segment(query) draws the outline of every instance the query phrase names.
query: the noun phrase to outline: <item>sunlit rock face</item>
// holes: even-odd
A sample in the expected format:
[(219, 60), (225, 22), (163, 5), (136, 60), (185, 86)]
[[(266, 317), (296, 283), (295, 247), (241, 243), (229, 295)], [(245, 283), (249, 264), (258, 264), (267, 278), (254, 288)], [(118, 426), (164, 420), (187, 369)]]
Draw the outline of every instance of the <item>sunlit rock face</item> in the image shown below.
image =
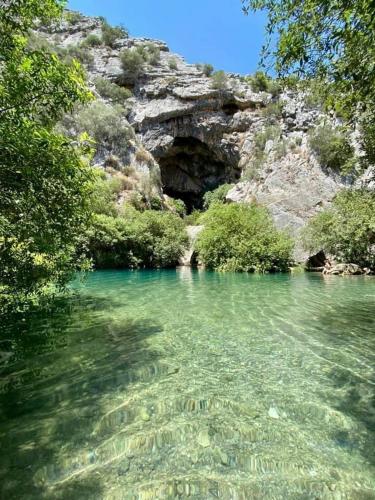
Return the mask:
[[(126, 122), (135, 132), (129, 143), (127, 163), (143, 175), (148, 173), (160, 195), (166, 194), (183, 200), (189, 210), (201, 206), (204, 193), (226, 182), (238, 183), (228, 194), (228, 202), (243, 202), (256, 201), (267, 206), (277, 226), (290, 232), (298, 239), (300, 230), (311, 216), (329, 204), (339, 189), (351, 185), (352, 181), (324, 168), (317, 162), (308, 145), (308, 132), (323, 120), (335, 122), (335, 118), (307, 105), (302, 94), (286, 92), (275, 98), (264, 92), (254, 93), (246, 80), (235, 74), (228, 74), (226, 86), (220, 89), (213, 88), (212, 79), (204, 75), (201, 69), (186, 62), (181, 56), (171, 53), (164, 42), (130, 37), (115, 41), (113, 48), (102, 45), (88, 48), (93, 57), (86, 69), (94, 91), (94, 79), (99, 76), (131, 90), (134, 96), (126, 102)], [(97, 18), (82, 17), (73, 27), (66, 23), (42, 33), (52, 42), (63, 47), (81, 43), (90, 34), (101, 35), (101, 21)], [(120, 56), (122, 50), (138, 46), (149, 42), (160, 50), (160, 58), (152, 65), (147, 63), (136, 78), (131, 78), (121, 65)], [(248, 168), (254, 163), (258, 132), (273, 126), (279, 130), (279, 138), (266, 140), (262, 162), (255, 173)], [(271, 116), (267, 111), (267, 105), (278, 100), (282, 104), (280, 113)], [(297, 242), (296, 259), (302, 260), (308, 257)], [(107, 165), (105, 154), (98, 160), (103, 166)]]

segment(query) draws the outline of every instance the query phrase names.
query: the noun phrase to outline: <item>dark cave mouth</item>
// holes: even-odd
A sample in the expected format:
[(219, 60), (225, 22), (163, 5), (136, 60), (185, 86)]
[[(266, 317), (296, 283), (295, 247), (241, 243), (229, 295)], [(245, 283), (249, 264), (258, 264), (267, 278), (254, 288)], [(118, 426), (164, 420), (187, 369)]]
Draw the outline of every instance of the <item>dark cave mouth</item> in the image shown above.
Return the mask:
[(201, 209), (203, 206), (203, 197), (206, 192), (214, 189), (220, 185), (227, 182), (232, 182), (238, 179), (240, 175), (238, 168), (233, 168), (218, 158), (206, 144), (192, 137), (185, 138), (177, 137), (174, 141), (172, 146), (163, 156), (158, 159), (160, 167), (162, 184), (164, 193), (169, 196), (176, 199), (181, 199), (185, 204), (189, 214), (195, 209)]

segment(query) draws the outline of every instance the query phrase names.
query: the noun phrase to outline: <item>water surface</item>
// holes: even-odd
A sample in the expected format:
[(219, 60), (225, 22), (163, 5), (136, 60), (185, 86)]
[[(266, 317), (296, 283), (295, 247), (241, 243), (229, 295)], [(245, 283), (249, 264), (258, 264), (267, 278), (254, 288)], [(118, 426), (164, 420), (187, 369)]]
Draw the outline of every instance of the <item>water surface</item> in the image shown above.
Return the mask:
[(201, 272), (187, 270), (93, 272), (85, 285), (76, 284), (77, 297), (57, 303), (49, 312), (34, 314), (0, 328), (0, 499), (100, 499), (211, 498), (234, 499), (375, 499), (375, 383), (374, 370), (375, 336), (375, 278), (358, 277), (328, 277), (312, 274), (263, 276)]

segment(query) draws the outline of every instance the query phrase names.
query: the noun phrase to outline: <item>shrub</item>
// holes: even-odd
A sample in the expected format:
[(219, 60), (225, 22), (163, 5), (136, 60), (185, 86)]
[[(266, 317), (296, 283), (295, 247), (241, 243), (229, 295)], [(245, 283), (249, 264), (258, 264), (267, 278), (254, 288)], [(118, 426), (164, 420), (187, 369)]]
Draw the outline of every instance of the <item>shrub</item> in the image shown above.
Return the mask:
[(233, 186), (233, 184), (222, 184), (222, 185), (211, 191), (206, 192), (203, 197), (203, 207), (204, 209), (208, 209), (212, 203), (220, 202), (224, 202), (229, 191)]
[(268, 79), (265, 73), (261, 72), (262, 71), (257, 71), (250, 79), (252, 90), (255, 92), (259, 92), (263, 91), (266, 92), (268, 87)]
[(75, 25), (79, 23), (82, 19), (83, 17), (81, 13), (76, 11), (66, 11), (64, 15), (65, 20), (71, 25)]
[(257, 271), (262, 272), (287, 270), (291, 262), (292, 240), (285, 234), (275, 229), (271, 218), (266, 209), (253, 204), (227, 204), (213, 203), (206, 213), (202, 215), (201, 220), (205, 227), (198, 237), (196, 248), (199, 256), (199, 260), (209, 268), (224, 271)]
[(159, 211), (163, 209), (163, 203), (162, 199), (158, 196), (152, 196), (149, 201), (149, 206), (151, 210)]
[(147, 62), (152, 65), (157, 65), (160, 60), (160, 51), (159, 47), (154, 44), (148, 42), (145, 46), (146, 52), (144, 58), (145, 56), (145, 62)]
[(137, 162), (142, 163), (149, 165), (152, 165), (154, 161), (153, 156), (147, 150), (143, 148), (138, 148), (135, 154), (135, 158)]
[(117, 26), (113, 27), (109, 25), (107, 21), (103, 18), (101, 27), (102, 35), (102, 42), (109, 47), (113, 48), (117, 40), (128, 37), (128, 33), (126, 29), (121, 26)]
[(58, 48), (57, 51), (65, 64), (71, 64), (74, 59), (78, 61), (82, 64), (90, 68), (93, 66), (94, 61), (94, 57), (87, 47), (79, 45), (70, 45), (64, 48)]
[(195, 208), (192, 212), (184, 217), (184, 221), (186, 225), (199, 225), (200, 223), (200, 217), (201, 219), (202, 212), (196, 209)]
[(250, 83), (251, 87), (254, 92), (266, 92), (270, 93), (274, 96), (277, 96), (281, 91), (281, 86), (277, 81), (273, 80), (269, 77), (263, 72), (258, 71), (248, 79)]
[(170, 204), (174, 210), (175, 214), (176, 212), (180, 217), (184, 217), (186, 214), (186, 206), (184, 202), (183, 201), (179, 199), (173, 199), (172, 197), (169, 201)]
[(277, 125), (268, 125), (264, 129), (257, 132), (254, 137), (254, 146), (256, 151), (263, 152), (265, 148), (266, 144), (270, 139), (274, 141), (279, 139), (281, 135), (281, 128)]
[(82, 43), (81, 45), (83, 46), (92, 47), (100, 46), (102, 43), (101, 39), (98, 36), (94, 34), (89, 34)]
[(124, 109), (119, 105), (113, 105), (107, 104), (101, 101), (95, 101), (83, 108), (78, 109), (74, 114), (65, 116), (61, 123), (62, 130), (67, 134), (74, 137), (82, 132), (86, 132), (95, 140), (98, 153), (104, 152), (106, 155), (110, 150), (111, 153), (120, 157), (126, 156), (128, 149), (128, 141), (132, 138), (134, 133), (132, 128), (125, 122), (123, 117)]
[(115, 202), (116, 200), (116, 193), (113, 189), (113, 185), (106, 178), (104, 172), (99, 171), (97, 174), (97, 178), (94, 184), (91, 196), (90, 204), (92, 212), (98, 214), (102, 214), (108, 216), (115, 216), (117, 213)]
[(304, 85), (306, 94), (305, 95), (305, 104), (307, 108), (323, 108), (327, 98), (327, 84), (318, 80), (314, 79), (315, 80), (310, 80)]
[(250, 181), (259, 179), (259, 175), (262, 168), (265, 162), (266, 158), (265, 153), (256, 152), (250, 162), (246, 166), (242, 175), (242, 180)]
[(128, 99), (133, 96), (132, 95), (131, 91), (114, 83), (111, 82), (105, 78), (99, 77), (94, 79), (95, 87), (99, 94), (104, 98), (109, 99), (114, 103), (122, 104)]
[(330, 124), (325, 124), (316, 128), (309, 133), (309, 144), (312, 150), (315, 154), (321, 165), (343, 173), (346, 173), (353, 169), (355, 160), (353, 147), (349, 143), (346, 132), (341, 128), (333, 128)]
[(131, 207), (127, 207), (122, 217), (116, 217), (105, 215), (96, 215), (87, 236), (90, 252), (96, 267), (148, 267), (152, 268), (169, 267), (176, 265), (184, 250), (187, 243), (187, 237), (184, 224), (180, 217), (169, 212), (163, 212), (151, 210), (140, 212)]
[(98, 101), (92, 103), (81, 111), (77, 117), (77, 124), (82, 131), (86, 131), (94, 138), (96, 142), (105, 144), (108, 146), (114, 146), (115, 142), (123, 138), (127, 130), (123, 123), (123, 111), (121, 107), (113, 106)]
[(267, 92), (271, 94), (274, 98), (275, 97), (281, 94), (282, 88), (281, 84), (278, 81), (270, 79), (269, 78), (268, 83)]
[(227, 88), (228, 84), (228, 79), (226, 74), (224, 71), (220, 70), (213, 73), (211, 77), (211, 84), (212, 88), (220, 90), (223, 90)]
[(214, 67), (210, 64), (207, 63), (203, 64), (196, 64), (196, 68), (203, 73), (206, 77), (210, 77), (212, 74), (214, 70)]
[(177, 62), (176, 58), (171, 58), (168, 63), (170, 69), (173, 70), (177, 70), (178, 68)]
[(264, 150), (266, 145), (269, 140), (276, 142), (276, 147), (280, 141), (281, 134), (281, 130), (280, 126), (276, 125), (268, 125), (263, 129), (257, 132), (254, 136), (254, 140), (253, 157), (252, 159), (245, 169), (243, 174), (243, 178), (247, 180), (252, 180), (257, 179), (260, 171), (263, 165), (267, 158)]
[(375, 268), (375, 191), (361, 189), (341, 191), (333, 201), (332, 207), (319, 213), (311, 219), (303, 232), (302, 239), (306, 249), (316, 253), (321, 250), (328, 254), (334, 255), (339, 261), (347, 263), (354, 263), (364, 267)]
[(366, 154), (366, 161), (364, 165), (367, 168), (367, 161), (371, 164), (375, 164), (375, 112), (372, 110), (368, 110), (362, 114), (360, 120), (361, 134), (361, 138), (362, 146)]
[(282, 116), (283, 107), (283, 103), (279, 101), (275, 102), (270, 102), (263, 110), (263, 114), (266, 118), (268, 123), (272, 124), (278, 121)]
[(34, 32), (31, 31), (28, 35), (28, 48), (33, 51), (37, 50), (38, 51), (42, 51), (51, 53), (56, 51), (56, 48), (52, 45), (50, 41), (48, 40), (42, 35), (38, 33)]
[(122, 68), (126, 75), (136, 79), (139, 75), (142, 70), (145, 63), (145, 60), (143, 55), (140, 51), (135, 48), (125, 49), (120, 53), (120, 57)]

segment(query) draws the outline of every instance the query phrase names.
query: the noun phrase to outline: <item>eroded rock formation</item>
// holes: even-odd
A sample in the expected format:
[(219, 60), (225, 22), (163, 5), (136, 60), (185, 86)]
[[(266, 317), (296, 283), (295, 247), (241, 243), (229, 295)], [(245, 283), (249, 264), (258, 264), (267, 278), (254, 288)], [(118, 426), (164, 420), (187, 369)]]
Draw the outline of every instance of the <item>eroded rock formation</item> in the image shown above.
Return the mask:
[[(350, 185), (352, 181), (322, 167), (317, 161), (308, 146), (307, 132), (323, 119), (335, 121), (333, 117), (324, 116), (318, 109), (312, 109), (307, 106), (302, 95), (284, 93), (279, 96), (280, 111), (271, 115), (264, 110), (275, 99), (270, 94), (253, 92), (246, 80), (237, 75), (229, 74), (225, 88), (213, 88), (212, 81), (199, 67), (186, 63), (181, 56), (171, 53), (163, 42), (145, 39), (125, 38), (117, 41), (112, 48), (102, 45), (89, 48), (93, 57), (86, 69), (95, 92), (94, 79), (99, 76), (131, 89), (134, 95), (127, 103), (127, 124), (135, 132), (129, 143), (127, 162), (139, 172), (149, 175), (153, 180), (155, 192), (182, 199), (190, 210), (201, 206), (203, 193), (225, 182), (237, 183), (226, 197), (231, 202), (256, 201), (268, 206), (278, 227), (288, 230), (298, 239), (299, 232), (309, 218), (322, 208), (329, 204), (340, 188)], [(64, 47), (82, 43), (89, 34), (101, 35), (101, 19), (83, 17), (74, 27), (65, 23), (44, 33), (52, 43)], [(160, 52), (160, 58), (152, 64), (146, 64), (135, 79), (121, 66), (120, 55), (122, 50), (151, 42)], [(263, 162), (254, 173), (252, 166), (256, 155), (257, 134), (268, 127), (279, 129), (277, 136), (268, 138), (264, 147)], [(297, 243), (296, 258), (302, 260), (308, 257)], [(103, 155), (95, 161), (105, 165), (107, 159)]]

